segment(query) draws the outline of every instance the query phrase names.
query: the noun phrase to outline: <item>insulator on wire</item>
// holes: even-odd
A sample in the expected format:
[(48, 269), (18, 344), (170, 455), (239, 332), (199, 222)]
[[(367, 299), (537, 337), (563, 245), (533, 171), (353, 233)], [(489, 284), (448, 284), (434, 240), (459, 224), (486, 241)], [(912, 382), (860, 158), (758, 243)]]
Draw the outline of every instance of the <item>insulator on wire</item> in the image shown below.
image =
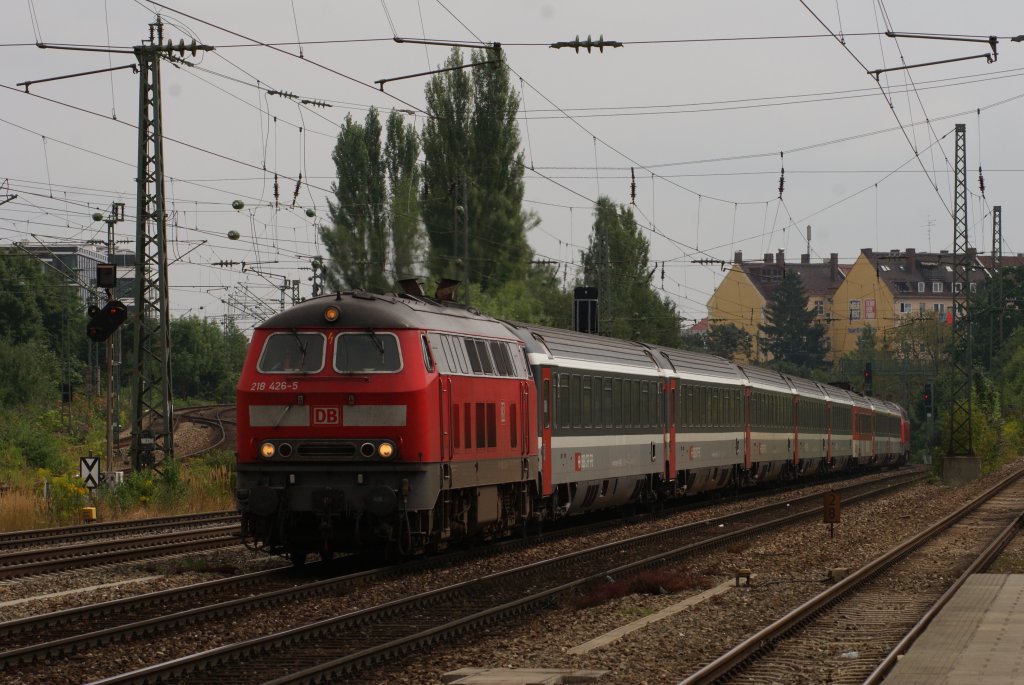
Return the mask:
[[(782, 197), (784, 190), (784, 164), (781, 168), (780, 176), (778, 193), (780, 198)], [(780, 160), (783, 158), (784, 154), (783, 152), (780, 152)]]
[(981, 165), (979, 167), (979, 188), (980, 192), (983, 197), (985, 196), (985, 185), (984, 178)]
[(274, 178), (274, 193), (273, 191), (274, 197), (275, 207), (279, 207), (279, 185), (278, 176), (275, 171)]
[(631, 196), (631, 204), (635, 206), (636, 192), (635, 170), (631, 166), (631, 184), (630, 188)]
[(302, 174), (301, 171), (298, 175), (297, 181), (293, 195), (291, 206), (293, 208), (295, 207), (300, 190), (302, 178)]

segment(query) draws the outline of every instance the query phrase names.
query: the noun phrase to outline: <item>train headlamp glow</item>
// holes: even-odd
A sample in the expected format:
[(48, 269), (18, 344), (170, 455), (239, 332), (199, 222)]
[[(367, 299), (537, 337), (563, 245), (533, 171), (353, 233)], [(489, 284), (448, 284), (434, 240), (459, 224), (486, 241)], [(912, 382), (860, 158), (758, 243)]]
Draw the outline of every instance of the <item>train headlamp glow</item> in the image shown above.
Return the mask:
[(261, 444), (259, 449), (260, 455), (264, 458), (270, 458), (274, 456), (276, 451), (275, 447), (271, 442), (266, 442)]
[(323, 315), (326, 321), (330, 323), (336, 322), (340, 317), (340, 311), (337, 306), (331, 305), (324, 309)]
[(394, 453), (394, 445), (388, 442), (383, 442), (378, 446), (377, 450), (380, 457), (385, 458), (390, 458)]

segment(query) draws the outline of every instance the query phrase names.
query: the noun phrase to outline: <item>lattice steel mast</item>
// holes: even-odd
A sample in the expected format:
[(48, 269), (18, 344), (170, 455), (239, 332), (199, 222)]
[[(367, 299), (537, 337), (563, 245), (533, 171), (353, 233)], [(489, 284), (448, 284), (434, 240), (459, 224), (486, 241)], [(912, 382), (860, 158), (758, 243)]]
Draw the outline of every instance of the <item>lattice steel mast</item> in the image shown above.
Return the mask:
[(971, 314), (967, 307), (971, 264), (968, 249), (966, 136), (966, 124), (957, 124), (955, 128), (955, 189), (953, 221), (953, 288), (952, 297), (953, 319), (953, 346), (950, 389), (951, 402), (949, 456), (974, 456), (971, 418), (972, 358)]
[(134, 469), (142, 463), (173, 459), (173, 434), (168, 290), (160, 74), (163, 28), (159, 19), (150, 25), (149, 43), (133, 47), (140, 69), (136, 229), (134, 336), (133, 400), (131, 457)]

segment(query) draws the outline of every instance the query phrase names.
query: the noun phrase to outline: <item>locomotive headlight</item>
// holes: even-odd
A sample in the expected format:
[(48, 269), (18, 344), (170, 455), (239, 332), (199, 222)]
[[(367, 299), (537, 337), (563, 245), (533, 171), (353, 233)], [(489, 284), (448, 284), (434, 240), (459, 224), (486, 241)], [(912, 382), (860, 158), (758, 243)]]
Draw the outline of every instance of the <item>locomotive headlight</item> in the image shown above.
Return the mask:
[(394, 453), (394, 445), (389, 442), (382, 442), (377, 449), (378, 455), (383, 458), (390, 458)]
[(260, 454), (263, 458), (270, 458), (274, 456), (276, 451), (275, 447), (272, 443), (268, 442), (263, 442), (260, 446), (259, 450)]
[(323, 315), (326, 321), (330, 323), (336, 322), (340, 317), (340, 311), (337, 306), (331, 305), (324, 309)]

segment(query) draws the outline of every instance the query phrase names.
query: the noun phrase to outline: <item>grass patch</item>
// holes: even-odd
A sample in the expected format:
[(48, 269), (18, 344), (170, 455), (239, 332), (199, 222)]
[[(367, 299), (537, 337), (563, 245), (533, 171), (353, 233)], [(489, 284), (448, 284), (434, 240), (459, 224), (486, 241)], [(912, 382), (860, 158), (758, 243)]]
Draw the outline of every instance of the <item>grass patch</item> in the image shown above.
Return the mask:
[(681, 573), (659, 570), (643, 572), (623, 579), (594, 584), (584, 589), (574, 602), (575, 609), (583, 609), (603, 604), (611, 600), (634, 594), (673, 594), (684, 590), (707, 589), (714, 584), (713, 579), (704, 575), (688, 571)]

